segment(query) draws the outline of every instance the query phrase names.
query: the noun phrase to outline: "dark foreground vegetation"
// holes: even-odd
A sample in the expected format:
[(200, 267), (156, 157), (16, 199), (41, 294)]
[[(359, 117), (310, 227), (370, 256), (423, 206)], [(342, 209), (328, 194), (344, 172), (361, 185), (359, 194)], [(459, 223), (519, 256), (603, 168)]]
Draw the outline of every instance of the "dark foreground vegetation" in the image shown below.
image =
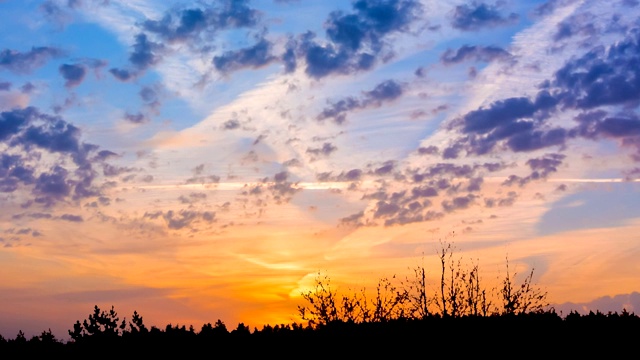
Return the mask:
[(507, 260), (506, 273), (498, 289), (483, 289), (477, 262), (463, 268), (461, 260), (454, 258), (451, 245), (443, 244), (440, 253), (440, 280), (436, 287), (428, 286), (423, 266), (413, 269), (413, 277), (399, 281), (396, 277), (380, 279), (375, 291), (357, 290), (342, 295), (332, 288), (328, 277), (318, 273), (314, 288), (302, 294), (305, 304), (297, 308), (305, 324), (283, 324), (251, 329), (241, 323), (231, 331), (221, 320), (203, 325), (199, 328), (168, 324), (164, 329), (145, 326), (142, 316), (136, 312), (128, 319), (121, 320), (114, 307), (105, 311), (96, 306), (85, 320), (76, 322), (69, 331), (70, 340), (65, 342), (56, 338), (50, 330), (29, 339), (20, 331), (13, 340), (0, 337), (0, 358), (34, 357), (95, 358), (202, 357), (211, 358), (222, 357), (275, 356), (287, 358), (335, 358), (372, 356), (409, 357), (447, 356), (451, 357), (489, 355), (495, 358), (529, 358), (553, 355), (573, 356), (622, 355), (638, 356), (637, 344), (640, 339), (640, 317), (624, 310), (620, 313), (591, 312), (583, 316), (576, 311), (563, 316), (546, 304), (546, 293), (532, 283), (533, 269), (518, 283), (516, 274), (510, 274)]

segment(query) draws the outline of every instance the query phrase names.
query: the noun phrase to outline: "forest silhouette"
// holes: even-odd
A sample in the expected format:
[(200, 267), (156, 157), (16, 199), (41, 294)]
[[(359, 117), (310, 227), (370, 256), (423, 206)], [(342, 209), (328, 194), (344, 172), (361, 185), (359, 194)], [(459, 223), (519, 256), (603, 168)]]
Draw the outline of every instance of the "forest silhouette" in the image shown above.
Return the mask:
[(529, 357), (553, 354), (562, 355), (628, 354), (637, 354), (636, 345), (640, 334), (640, 317), (627, 311), (603, 313), (599, 311), (581, 314), (574, 310), (564, 316), (547, 304), (547, 293), (533, 282), (534, 268), (517, 283), (517, 274), (510, 272), (508, 258), (506, 262), (506, 274), (501, 280), (498, 288), (487, 289), (483, 285), (477, 261), (463, 267), (462, 258), (455, 257), (453, 244), (442, 243), (438, 254), (440, 279), (436, 287), (428, 285), (425, 266), (413, 267), (412, 276), (401, 280), (397, 276), (379, 279), (374, 292), (364, 288), (342, 294), (332, 287), (330, 277), (318, 272), (313, 287), (301, 293), (304, 302), (297, 309), (303, 323), (267, 325), (252, 330), (242, 322), (230, 331), (222, 320), (204, 324), (197, 330), (192, 326), (167, 324), (164, 328), (146, 325), (141, 314), (135, 311), (130, 318), (120, 317), (114, 306), (105, 311), (96, 305), (86, 319), (76, 321), (68, 331), (69, 340), (63, 341), (55, 336), (50, 329), (28, 339), (21, 330), (12, 340), (0, 336), (0, 352), (9, 358), (29, 356), (63, 356), (67, 358), (85, 358), (92, 353), (96, 358), (119, 357), (125, 358), (180, 356), (200, 356), (204, 354), (230, 355), (243, 357), (268, 355), (319, 358), (353, 356), (408, 356), (435, 353), (453, 356), (491, 354), (497, 357)]

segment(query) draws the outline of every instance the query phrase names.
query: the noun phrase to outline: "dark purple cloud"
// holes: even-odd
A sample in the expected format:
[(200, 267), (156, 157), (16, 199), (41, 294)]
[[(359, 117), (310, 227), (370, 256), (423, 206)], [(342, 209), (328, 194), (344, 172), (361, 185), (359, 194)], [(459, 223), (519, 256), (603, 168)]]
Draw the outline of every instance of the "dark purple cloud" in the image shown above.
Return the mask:
[(108, 71), (117, 79), (125, 82), (135, 78), (152, 66), (153, 66), (160, 62), (162, 58), (165, 49), (163, 44), (151, 41), (145, 33), (138, 33), (135, 37), (135, 41), (131, 48), (133, 48), (129, 56), (129, 61), (135, 68), (135, 70), (131, 70), (119, 68), (112, 68)]
[(63, 214), (60, 218), (60, 219), (71, 222), (83, 222), (84, 220), (82, 216), (78, 215), (67, 214)]
[(526, 97), (510, 98), (494, 102), (487, 108), (482, 108), (469, 112), (462, 118), (463, 124), (463, 131), (467, 133), (486, 134), (494, 131), (497, 129), (506, 132), (506, 134), (497, 134), (498, 137), (502, 138), (514, 131), (516, 132), (529, 126), (522, 122), (522, 127), (517, 129), (507, 127), (523, 119), (532, 118), (537, 111), (546, 109), (556, 104), (545, 101), (549, 93), (541, 92), (538, 97), (539, 101), (533, 101)]
[(365, 109), (371, 107), (380, 107), (383, 103), (392, 101), (398, 98), (403, 94), (404, 89), (404, 85), (394, 80), (386, 80), (375, 86), (375, 88), (369, 91), (364, 91), (361, 97), (357, 98), (352, 96), (344, 98), (332, 103), (316, 116), (317, 120), (322, 121), (327, 119), (331, 119), (338, 124), (342, 124), (346, 119), (347, 113), (359, 109)]
[(144, 86), (140, 91), (139, 94), (142, 100), (146, 103), (154, 103), (158, 101), (158, 95), (157, 91), (153, 88), (148, 86)]
[(346, 113), (355, 109), (358, 109), (362, 107), (361, 101), (353, 97), (347, 97), (334, 102), (328, 107), (324, 109), (320, 114), (316, 116), (316, 119), (320, 121), (327, 119), (333, 119), (336, 124), (342, 124), (346, 119)]
[(537, 158), (529, 159), (526, 163), (531, 169), (533, 171), (539, 173), (541, 177), (546, 177), (549, 173), (557, 171), (558, 166), (562, 164), (562, 160), (567, 156), (560, 154), (548, 154), (541, 158)]
[(51, 205), (53, 202), (61, 200), (70, 195), (72, 190), (72, 182), (68, 179), (69, 173), (66, 169), (56, 165), (49, 173), (43, 173), (36, 179), (34, 193), (38, 196), (34, 201), (47, 205)]
[(476, 192), (481, 190), (481, 187), (484, 181), (485, 180), (481, 177), (475, 177), (477, 178), (472, 178), (470, 179), (466, 190), (469, 192)]
[(144, 214), (143, 218), (154, 219), (163, 218), (168, 228), (174, 230), (179, 230), (185, 228), (189, 228), (196, 231), (195, 226), (202, 223), (207, 224), (215, 222), (216, 213), (209, 211), (201, 211), (181, 210), (177, 211), (169, 210), (165, 212), (160, 211), (149, 213), (148, 212)]
[(11, 89), (12, 85), (10, 82), (0, 82), (0, 91), (9, 91)]
[(558, 167), (561, 165), (566, 156), (562, 154), (548, 154), (542, 157), (529, 159), (525, 164), (531, 168), (531, 174), (525, 177), (522, 177), (514, 175), (509, 176), (507, 180), (504, 181), (502, 185), (509, 186), (516, 184), (523, 186), (532, 181), (546, 178), (550, 173), (557, 172)]
[(186, 196), (182, 195), (177, 199), (183, 204), (194, 204), (204, 199), (206, 199), (206, 194), (202, 193), (191, 193), (188, 197)]
[(111, 68), (109, 71), (115, 78), (121, 81), (125, 82), (130, 80), (136, 77), (137, 73), (131, 71), (126, 69), (115, 68)]
[(403, 91), (403, 85), (398, 82), (394, 80), (386, 80), (379, 84), (372, 90), (364, 93), (364, 97), (362, 102), (365, 106), (369, 106), (372, 104), (378, 106), (380, 106), (382, 102), (391, 101), (396, 99), (402, 95)]
[(337, 150), (337, 147), (332, 144), (328, 142), (324, 142), (321, 148), (307, 148), (306, 153), (316, 156), (328, 156)]
[(434, 187), (430, 186), (426, 185), (428, 186), (414, 187), (411, 191), (412, 199), (416, 199), (426, 197), (433, 197), (438, 196), (438, 190)]
[(163, 45), (158, 43), (153, 42), (148, 39), (147, 35), (143, 33), (140, 33), (135, 36), (135, 42), (133, 46), (133, 50), (129, 57), (129, 61), (140, 70), (144, 70), (160, 61), (161, 57), (160, 53), (163, 49)]
[(239, 120), (235, 119), (231, 119), (226, 121), (222, 124), (222, 128), (225, 130), (232, 130), (237, 129), (239, 128), (241, 124), (240, 124)]
[(133, 172), (138, 170), (139, 169), (129, 167), (125, 167), (117, 166), (109, 164), (104, 164), (103, 167), (103, 174), (108, 177), (118, 176), (124, 173), (128, 173)]
[(272, 202), (277, 205), (287, 203), (292, 199), (294, 195), (301, 191), (302, 189), (298, 187), (298, 183), (293, 181), (288, 181), (291, 175), (286, 171), (282, 171), (271, 177), (266, 177), (262, 179), (260, 184), (254, 185), (245, 185), (245, 190), (241, 194), (245, 196), (250, 196), (257, 200), (253, 204), (258, 208), (266, 207)]
[(327, 37), (331, 43), (321, 45), (316, 42), (312, 33), (303, 34), (299, 39), (298, 56), (304, 57), (307, 66), (305, 71), (310, 76), (317, 79), (333, 74), (348, 74), (370, 69), (375, 63), (386, 46), (385, 37), (393, 32), (405, 32), (422, 10), (421, 4), (417, 1), (411, 0), (359, 0), (352, 3), (352, 11), (348, 13), (337, 11), (331, 13), (325, 24)]
[(56, 48), (50, 47), (32, 47), (32, 49), (26, 52), (20, 52), (15, 50), (5, 49), (0, 52), (0, 69), (8, 70), (15, 73), (24, 74), (29, 73), (39, 67), (43, 66), (49, 59), (59, 57), (63, 55), (62, 51)]
[[(470, 207), (483, 198), (476, 193), (480, 191), (484, 181), (484, 174), (501, 170), (507, 166), (501, 163), (479, 163), (471, 165), (460, 165), (449, 163), (441, 163), (428, 166), (422, 169), (396, 169), (393, 162), (388, 162), (374, 171), (369, 171), (368, 175), (376, 175), (381, 176), (392, 173), (396, 179), (408, 187), (403, 190), (391, 190), (387, 188), (386, 183), (380, 182), (378, 187), (363, 195), (362, 200), (374, 201), (372, 209), (342, 219), (341, 224), (354, 226), (377, 225), (392, 226), (433, 220), (442, 218), (445, 214)], [(338, 177), (333, 176), (329, 173), (318, 174), (319, 181), (335, 181)], [(440, 200), (441, 209), (433, 209), (435, 198)], [(490, 199), (488, 204), (493, 205), (501, 200)], [(543, 167), (543, 163), (537, 163), (532, 165)], [(506, 206), (507, 199), (503, 201), (501, 206)], [(549, 162), (548, 166), (554, 165)]]
[(447, 212), (451, 212), (462, 209), (465, 209), (471, 206), (476, 198), (476, 196), (472, 194), (467, 194), (469, 195), (456, 197), (450, 200), (443, 200), (442, 205), (443, 209)]
[(442, 63), (449, 65), (464, 62), (464, 61), (489, 62), (496, 60), (504, 60), (509, 59), (513, 56), (502, 48), (495, 46), (485, 46), (465, 45), (456, 50), (449, 49), (442, 54), (441, 59)]
[(491, 5), (484, 3), (478, 3), (474, 1), (470, 4), (466, 4), (457, 6), (454, 11), (451, 24), (455, 28), (464, 31), (476, 31), (485, 28), (490, 28), (504, 25), (516, 22), (519, 18), (517, 14), (513, 13), (507, 15), (503, 15), (498, 5)]
[(431, 145), (432, 146), (423, 147), (419, 147), (418, 150), (417, 150), (420, 155), (435, 155), (439, 153), (439, 151), (438, 147)]
[(390, 160), (385, 162), (384, 162), (382, 166), (376, 168), (373, 173), (378, 176), (387, 175), (391, 173), (394, 169), (396, 165), (394, 161)]
[(147, 20), (141, 25), (144, 30), (158, 35), (165, 40), (171, 42), (181, 42), (197, 40), (201, 35), (206, 34), (212, 36), (218, 31), (237, 28), (250, 28), (256, 26), (260, 19), (260, 13), (256, 10), (248, 6), (249, 1), (245, 0), (224, 0), (219, 2), (220, 6), (207, 5), (203, 3), (201, 7), (168, 10), (161, 20)]
[(499, 207), (505, 207), (512, 206), (517, 198), (518, 197), (517, 193), (513, 191), (509, 191), (506, 197), (502, 198), (494, 199), (496, 198), (486, 198), (484, 199), (486, 207), (490, 208), (498, 206)]
[(6, 140), (18, 133), (23, 127), (36, 119), (39, 115), (36, 109), (31, 107), (23, 109), (17, 109), (10, 111), (0, 113), (0, 141)]
[(266, 65), (277, 59), (271, 53), (271, 43), (263, 38), (254, 45), (250, 47), (226, 52), (220, 56), (215, 56), (212, 61), (217, 70), (223, 73), (228, 73), (245, 68), (258, 68)]
[(186, 184), (203, 184), (201, 185), (210, 184), (215, 184), (219, 183), (220, 179), (220, 177), (216, 175), (209, 175), (205, 176), (195, 176), (186, 180)]
[(17, 155), (1, 154), (0, 157), (0, 192), (11, 192), (16, 191), (20, 184), (29, 185), (35, 183), (34, 173), (34, 169), (26, 164), (24, 160), (21, 156)]
[(443, 154), (451, 158), (457, 158), (459, 153), (464, 149), (468, 154), (484, 154), (493, 150), (498, 143), (504, 143), (506, 147), (514, 151), (530, 151), (554, 145), (563, 145), (568, 135), (567, 131), (561, 128), (543, 129), (542, 126), (561, 99), (552, 95), (547, 90), (541, 90), (534, 100), (524, 97), (512, 98), (496, 101), (488, 107), (469, 112), (455, 122), (454, 126), (461, 126), (461, 130), (468, 136), (454, 141)]
[(59, 68), (59, 72), (65, 80), (65, 87), (73, 87), (79, 85), (83, 81), (86, 74), (86, 70), (83, 64), (62, 64)]
[(635, 137), (640, 135), (640, 119), (634, 114), (632, 114), (627, 117), (607, 117), (596, 124), (595, 131), (603, 136), (616, 138), (623, 137)]
[(160, 20), (147, 20), (143, 23), (143, 27), (146, 31), (158, 34), (163, 38), (171, 42), (179, 41), (183, 41), (197, 34), (206, 27), (207, 21), (205, 13), (202, 9), (195, 8), (193, 9), (186, 9), (176, 13), (168, 13)]
[[(640, 160), (640, 121), (633, 111), (640, 103), (640, 48), (640, 31), (633, 29), (628, 32), (624, 39), (608, 47), (596, 47), (568, 61), (554, 74), (552, 79), (543, 83), (542, 88), (534, 98), (524, 97), (506, 98), (467, 113), (453, 123), (451, 127), (460, 129), (464, 136), (451, 142), (449, 155), (456, 157), (464, 150), (468, 154), (484, 154), (497, 149), (506, 149), (516, 152), (527, 152), (552, 147), (563, 148), (568, 139), (579, 137), (591, 139), (608, 138), (618, 139), (622, 145), (635, 148), (637, 153), (632, 156)], [(547, 121), (555, 111), (566, 109), (582, 111), (576, 118), (577, 126), (568, 128), (548, 125)], [(618, 106), (622, 109), (610, 116), (611, 109), (602, 110), (606, 107)], [(530, 178), (517, 180), (526, 183)]]
[(601, 106), (627, 104), (637, 105), (640, 98), (640, 69), (637, 65), (640, 60), (640, 32), (635, 28), (621, 41), (607, 48), (597, 47), (583, 55), (568, 62), (559, 70), (555, 74), (552, 86), (558, 87), (566, 91), (565, 105), (587, 110)]
[(558, 30), (554, 36), (554, 41), (560, 41), (577, 35), (586, 36), (593, 36), (598, 34), (598, 30), (594, 23), (594, 15), (587, 13), (581, 13), (578, 15), (571, 16), (564, 20), (557, 25)]
[(79, 141), (80, 131), (77, 127), (61, 119), (52, 119), (44, 124), (31, 125), (26, 128), (23, 133), (13, 138), (11, 144), (14, 145), (22, 145), (28, 150), (35, 146), (53, 152), (72, 154), (77, 162), (83, 162), (85, 155)]
[(124, 119), (128, 122), (134, 124), (143, 124), (148, 122), (151, 120), (144, 114), (139, 112), (135, 113), (132, 113), (126, 112), (124, 116)]
[[(96, 145), (80, 142), (80, 130), (60, 117), (40, 113), (34, 106), (0, 113), (0, 141), (8, 147), (7, 153), (2, 156), (0, 167), (0, 189), (4, 192), (12, 192), (21, 187), (30, 189), (35, 197), (35, 203), (50, 206), (57, 202), (70, 198), (74, 200), (100, 195), (93, 183), (97, 174), (91, 165), (95, 161), (103, 162), (107, 157), (93, 156), (98, 149)], [(53, 165), (40, 162), (42, 152), (52, 155)]]
[(338, 175), (338, 180), (341, 181), (359, 181), (363, 173), (362, 170), (358, 169), (353, 169), (346, 172), (344, 172)]
[(287, 43), (286, 48), (284, 54), (282, 54), (281, 59), (285, 67), (285, 73), (290, 73), (296, 70), (298, 64), (296, 57), (296, 48), (297, 44), (296, 44), (295, 40), (291, 39)]
[(21, 86), (20, 89), (22, 93), (28, 94), (32, 93), (35, 89), (36, 88), (31, 82), (27, 82)]
[(358, 181), (362, 178), (363, 171), (359, 169), (351, 169), (353, 170), (339, 172), (341, 173), (335, 176), (330, 172), (325, 172), (316, 174), (316, 179), (320, 182), (339, 181), (339, 182), (343, 181), (347, 182)]

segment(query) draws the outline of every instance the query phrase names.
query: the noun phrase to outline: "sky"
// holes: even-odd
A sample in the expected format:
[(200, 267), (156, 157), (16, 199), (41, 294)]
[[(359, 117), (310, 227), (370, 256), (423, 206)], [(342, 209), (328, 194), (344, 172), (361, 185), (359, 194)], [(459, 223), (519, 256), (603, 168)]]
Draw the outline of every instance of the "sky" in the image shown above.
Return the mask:
[(328, 275), (339, 289), (372, 287), (380, 277), (411, 275), (412, 267), (425, 266), (430, 280), (438, 279), (437, 252), (442, 243), (453, 243), (462, 261), (477, 261), (488, 287), (505, 273), (505, 263), (522, 277), (535, 269), (534, 281), (548, 292), (548, 301), (559, 311), (640, 311), (640, 8), (638, 0), (443, 1), (427, 0), (219, 0), (215, 1), (5, 0), (0, 2), (0, 275), (0, 334), (11, 339), (21, 329), (29, 336), (50, 328), (60, 340), (97, 305), (129, 318), (135, 309), (149, 325), (184, 324), (196, 327), (220, 319), (233, 328), (239, 321), (252, 326), (298, 322), (297, 306), (319, 272)]

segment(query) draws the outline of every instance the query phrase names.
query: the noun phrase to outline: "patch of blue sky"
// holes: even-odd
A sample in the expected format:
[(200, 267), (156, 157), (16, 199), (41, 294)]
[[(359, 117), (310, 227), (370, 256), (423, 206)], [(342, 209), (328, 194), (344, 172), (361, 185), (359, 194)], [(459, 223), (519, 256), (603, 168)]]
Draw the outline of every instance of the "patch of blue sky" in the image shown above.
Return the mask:
[(124, 67), (128, 62), (130, 47), (122, 43), (109, 31), (96, 24), (80, 22), (68, 25), (65, 30), (57, 34), (51, 40), (55, 43), (68, 44), (64, 46), (73, 56), (69, 60), (96, 59), (100, 59), (108, 62), (108, 67)]
[(544, 214), (536, 225), (537, 233), (541, 235), (548, 235), (575, 230), (602, 228), (609, 228), (623, 225), (626, 221), (640, 217), (640, 184), (634, 183), (607, 183), (605, 184), (589, 184), (589, 189), (568, 195), (550, 205), (550, 209)]
[[(299, 35), (308, 31), (314, 32), (319, 36), (324, 37), (324, 23), (331, 12), (340, 9), (347, 12), (351, 7), (349, 2), (341, 0), (339, 1), (310, 1), (287, 2), (277, 2), (273, 3), (265, 1), (252, 3), (257, 9), (266, 13), (262, 20), (268, 24), (269, 32), (273, 34), (289, 34), (295, 36)], [(296, 16), (291, 16), (292, 7), (295, 7)]]

